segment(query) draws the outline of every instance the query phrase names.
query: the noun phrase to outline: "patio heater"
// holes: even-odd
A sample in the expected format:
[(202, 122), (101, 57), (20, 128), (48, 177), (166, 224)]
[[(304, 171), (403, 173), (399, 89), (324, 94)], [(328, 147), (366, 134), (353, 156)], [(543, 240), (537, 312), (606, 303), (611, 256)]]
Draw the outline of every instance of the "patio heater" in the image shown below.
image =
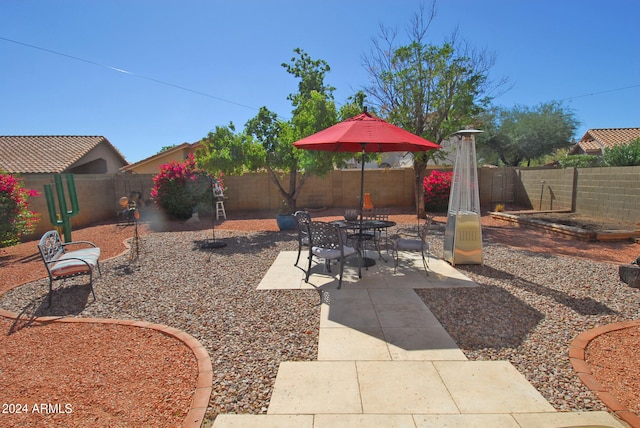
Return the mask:
[(476, 161), (475, 140), (475, 135), (484, 131), (472, 129), (457, 131), (452, 135), (457, 137), (456, 148), (456, 156), (452, 179), (443, 248), (443, 258), (451, 264), (482, 264), (481, 212), (480, 208), (478, 178)]

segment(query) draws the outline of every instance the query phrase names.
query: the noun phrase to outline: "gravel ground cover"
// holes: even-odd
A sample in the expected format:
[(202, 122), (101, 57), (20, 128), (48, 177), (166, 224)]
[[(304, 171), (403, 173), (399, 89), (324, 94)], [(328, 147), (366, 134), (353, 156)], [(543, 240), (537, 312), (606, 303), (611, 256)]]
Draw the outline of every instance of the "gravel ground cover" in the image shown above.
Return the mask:
[[(484, 264), (455, 266), (481, 286), (467, 289), (422, 289), (416, 291), (470, 360), (509, 360), (556, 409), (566, 411), (591, 410), (606, 410), (605, 406), (583, 385), (571, 366), (568, 356), (569, 343), (580, 333), (599, 325), (640, 318), (640, 297), (637, 290), (619, 282), (617, 264), (518, 249), (485, 240), (483, 252)], [(432, 235), (432, 248), (442, 249), (442, 229)]]
[[(209, 418), (221, 413), (262, 413), (266, 410), (280, 361), (311, 360), (316, 359), (319, 324), (318, 294), (313, 291), (257, 291), (256, 286), (280, 251), (297, 249), (294, 232), (231, 230), (219, 228), (215, 236), (228, 244), (225, 248), (206, 251), (199, 250), (198, 242), (211, 234), (205, 230), (162, 231), (143, 235), (141, 257), (130, 262), (125, 255), (103, 263), (103, 276), (95, 284), (98, 301), (93, 302), (87, 287), (64, 287), (55, 294), (52, 309), (44, 308), (47, 280), (38, 280), (12, 290), (0, 297), (0, 307), (29, 316), (53, 315), (144, 320), (169, 325), (185, 331), (200, 340), (209, 352), (214, 366), (214, 388), (209, 405)], [(489, 226), (485, 228), (484, 266), (456, 266), (480, 285), (478, 289), (420, 290), (419, 294), (470, 359), (507, 359), (559, 410), (600, 410), (605, 408), (580, 381), (572, 370), (567, 356), (569, 343), (578, 334), (597, 325), (640, 318), (639, 292), (619, 282), (613, 246), (578, 243), (566, 240), (555, 240), (537, 232), (523, 233), (511, 225)], [(442, 253), (443, 223), (439, 221), (429, 237), (434, 254)], [(576, 254), (580, 257), (568, 257), (559, 253)]]
[(48, 280), (39, 280), (17, 288), (2, 296), (0, 307), (29, 316), (72, 316), (142, 320), (168, 325), (183, 330), (198, 339), (208, 349), (214, 369), (214, 388), (210, 404), (212, 414), (232, 412), (265, 412), (280, 361), (316, 359), (320, 314), (317, 292), (313, 291), (257, 291), (256, 287), (280, 251), (298, 248), (293, 233), (218, 231), (215, 236), (228, 244), (224, 249), (201, 251), (197, 242), (207, 235), (199, 231), (151, 233), (142, 238), (142, 252), (137, 260), (129, 262), (125, 256), (105, 262), (102, 267), (103, 275), (95, 283), (97, 299), (94, 303), (87, 286), (62, 287), (54, 296), (51, 308), (45, 308)]

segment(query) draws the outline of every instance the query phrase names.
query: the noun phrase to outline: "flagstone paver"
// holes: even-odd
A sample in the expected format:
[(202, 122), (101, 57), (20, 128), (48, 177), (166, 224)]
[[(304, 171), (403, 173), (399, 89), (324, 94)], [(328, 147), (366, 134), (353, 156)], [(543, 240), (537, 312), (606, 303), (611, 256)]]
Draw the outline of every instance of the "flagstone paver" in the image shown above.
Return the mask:
[(282, 253), (257, 288), (264, 290), (288, 288), (320, 290), (322, 297), (318, 357), (318, 361), (284, 362), (280, 365), (267, 415), (219, 415), (214, 428), (290, 426), (294, 423), (303, 428), (370, 427), (374, 426), (424, 428), (435, 426), (464, 427), (535, 427), (597, 425), (622, 428), (622, 424), (607, 412), (558, 413), (544, 398), (508, 361), (469, 361), (446, 331), (413, 290), (417, 288), (476, 287), (475, 283), (445, 262), (432, 258), (429, 265), (432, 270), (426, 275), (419, 257), (404, 259), (395, 274), (392, 261), (381, 262), (363, 271), (363, 278), (359, 280), (354, 268), (346, 267), (342, 289), (337, 290), (337, 280), (321, 266), (315, 266), (309, 282), (305, 284), (303, 270), (293, 266), (297, 252)]

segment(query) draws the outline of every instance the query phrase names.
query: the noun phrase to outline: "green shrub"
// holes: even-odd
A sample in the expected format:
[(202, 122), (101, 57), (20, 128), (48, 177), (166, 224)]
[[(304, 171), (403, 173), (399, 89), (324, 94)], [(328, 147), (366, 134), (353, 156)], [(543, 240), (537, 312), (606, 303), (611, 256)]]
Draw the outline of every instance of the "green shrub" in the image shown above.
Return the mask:
[(577, 167), (593, 167), (598, 166), (600, 161), (598, 157), (593, 155), (568, 155), (558, 160), (559, 164), (562, 168)]
[(613, 147), (604, 149), (603, 154), (603, 163), (607, 166), (633, 166), (640, 165), (640, 137), (625, 144), (620, 144)]

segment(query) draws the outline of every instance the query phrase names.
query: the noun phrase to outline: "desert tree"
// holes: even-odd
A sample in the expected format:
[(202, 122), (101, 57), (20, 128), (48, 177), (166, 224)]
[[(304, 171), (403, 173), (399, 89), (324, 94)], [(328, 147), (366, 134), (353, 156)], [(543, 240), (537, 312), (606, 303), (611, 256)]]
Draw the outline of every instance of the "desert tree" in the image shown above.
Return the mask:
[[(363, 63), (369, 75), (370, 82), (365, 91), (384, 119), (413, 133), (440, 144), (454, 132), (467, 126), (476, 124), (478, 115), (487, 108), (494, 97), (506, 88), (507, 79), (494, 81), (489, 78), (489, 72), (496, 62), (496, 56), (487, 50), (474, 48), (460, 37), (456, 29), (441, 43), (429, 42), (427, 36), (429, 28), (436, 15), (435, 1), (427, 11), (423, 5), (412, 18), (407, 29), (408, 44), (400, 44), (397, 40), (397, 31), (381, 26), (380, 35), (372, 40), (371, 52), (363, 56)], [(424, 216), (423, 181), (428, 162), (438, 163), (443, 154), (438, 151), (414, 153), (413, 162), (415, 177), (416, 211), (418, 216)]]
[(488, 157), (495, 155), (505, 166), (518, 166), (524, 163), (529, 166), (532, 160), (538, 159), (555, 152), (559, 149), (569, 148), (572, 144), (571, 140), (579, 124), (572, 110), (555, 101), (551, 101), (532, 107), (517, 105), (511, 108), (494, 107), (483, 115), (483, 128), (485, 132), (477, 138), (478, 151)]

